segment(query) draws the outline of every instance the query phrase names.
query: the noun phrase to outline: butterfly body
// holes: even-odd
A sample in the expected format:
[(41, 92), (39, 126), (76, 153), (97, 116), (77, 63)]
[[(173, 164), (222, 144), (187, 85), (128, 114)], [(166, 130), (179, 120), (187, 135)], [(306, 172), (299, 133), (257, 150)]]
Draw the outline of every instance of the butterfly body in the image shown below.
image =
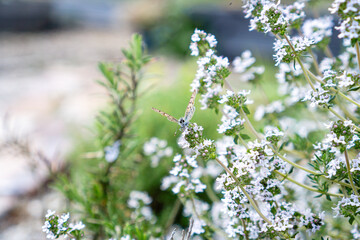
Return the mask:
[(182, 132), (188, 126), (191, 119), (192, 118), (195, 111), (194, 102), (195, 102), (196, 90), (195, 90), (192, 95), (189, 102), (187, 107), (185, 113), (184, 117), (182, 117), (178, 120), (174, 117), (158, 109), (154, 108), (152, 108), (153, 110), (166, 117), (167, 117), (168, 120), (176, 123), (180, 125)]

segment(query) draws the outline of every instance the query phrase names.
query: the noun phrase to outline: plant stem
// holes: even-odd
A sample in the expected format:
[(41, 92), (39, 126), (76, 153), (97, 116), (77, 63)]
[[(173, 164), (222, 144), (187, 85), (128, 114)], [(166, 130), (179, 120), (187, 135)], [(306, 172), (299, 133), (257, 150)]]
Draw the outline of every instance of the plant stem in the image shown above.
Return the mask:
[(167, 223), (165, 227), (166, 232), (171, 226), (174, 222), (179, 210), (181, 205), (181, 202), (178, 197), (173, 207), (171, 212), (170, 213)]
[(334, 91), (344, 98), (350, 102), (354, 104), (358, 107), (360, 107), (360, 104), (357, 102), (353, 100), (340, 91), (336, 90), (332, 88), (330, 89)]
[(307, 74), (306, 68), (303, 65), (300, 59), (297, 55), (295, 50), (292, 44), (286, 35), (284, 35), (284, 37), (287, 42), (294, 53), (295, 54), (295, 58), (299, 63), (302, 69), (306, 79), (309, 84), (314, 91), (315, 91), (315, 88), (313, 84)]
[(330, 58), (334, 58), (334, 57), (329, 47), (330, 46), (326, 46), (326, 48), (324, 50), (325, 55)]
[(252, 125), (250, 121), (247, 116), (247, 115), (242, 108), (240, 108), (240, 112), (244, 118), (246, 123), (247, 123), (248, 126), (250, 131), (251, 131), (258, 140), (261, 140), (262, 138), (257, 132)]
[(292, 44), (286, 35), (284, 35), (284, 37), (287, 42), (292, 50), (296, 56), (297, 56), (296, 52)]
[(359, 46), (359, 42), (357, 41), (355, 45), (356, 47), (356, 52), (359, 68), (360, 70), (360, 53)]
[(355, 187), (354, 183), (350, 169), (351, 169), (348, 155), (346, 148), (344, 152), (346, 162), (348, 177), (349, 175), (349, 180), (352, 188), (354, 192), (358, 197), (359, 195), (359, 193), (358, 193), (356, 188)]
[(308, 50), (313, 59), (313, 63), (316, 71), (319, 76), (322, 76), (322, 74), (319, 67), (317, 60), (312, 50), (311, 49), (310, 47), (309, 50)]
[(305, 77), (307, 81), (313, 90), (313, 91), (317, 91), (316, 90), (313, 84), (308, 75), (308, 71), (307, 70), (304, 66), (302, 62), (298, 56), (297, 58), (296, 58), (302, 69)]
[(225, 78), (224, 81), (225, 85), (230, 91), (234, 92), (233, 89), (230, 84)]
[(313, 171), (296, 163), (295, 163), (288, 159), (283, 156), (272, 147), (271, 148), (277, 156), (289, 164), (297, 168), (314, 175), (321, 175), (321, 173)]
[(308, 186), (297, 181), (289, 176), (282, 173), (276, 170), (274, 170), (274, 172), (280, 175), (291, 182), (310, 191), (315, 192), (326, 195), (328, 195), (336, 197), (344, 197), (344, 195), (343, 194), (329, 193), (323, 192), (315, 188)]
[(245, 239), (248, 240), (249, 240), (248, 233), (246, 229), (246, 224), (244, 219), (241, 219), (241, 220), (244, 230)]
[(239, 139), (243, 146), (245, 146), (248, 150), (248, 145), (247, 144), (239, 134)]
[(315, 76), (310, 70), (306, 69), (307, 72), (312, 79), (320, 83), (325, 84), (322, 80)]

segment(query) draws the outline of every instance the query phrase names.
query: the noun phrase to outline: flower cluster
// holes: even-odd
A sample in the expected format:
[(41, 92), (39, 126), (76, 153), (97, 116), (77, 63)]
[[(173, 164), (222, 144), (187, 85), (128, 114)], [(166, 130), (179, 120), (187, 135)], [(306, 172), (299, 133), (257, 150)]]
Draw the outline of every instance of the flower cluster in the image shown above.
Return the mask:
[(359, 197), (358, 195), (352, 194), (352, 195), (348, 197), (344, 197), (338, 202), (336, 207), (333, 208), (334, 212), (336, 216), (341, 215), (346, 217), (350, 217), (358, 215), (360, 212), (359, 207), (360, 209), (360, 204)]
[(328, 144), (330, 145), (334, 152), (336, 152), (337, 151), (333, 149), (336, 148), (340, 149), (341, 153), (345, 151), (345, 149), (349, 149), (355, 146), (357, 141), (359, 141), (359, 137), (355, 134), (355, 129), (354, 125), (351, 120), (345, 121), (339, 120), (335, 122), (332, 122), (327, 126), (330, 131), (330, 133), (324, 138), (323, 143)]
[[(275, 75), (277, 79), (279, 86), (278, 90), (279, 94), (287, 96), (282, 104), (279, 100), (274, 101), (274, 103), (270, 103), (269, 106), (265, 107), (264, 112), (266, 113), (281, 112), (285, 110), (284, 107), (287, 106), (291, 106), (301, 101), (305, 96), (308, 91), (308, 86), (303, 86), (299, 83), (303, 80), (302, 69), (298, 63), (294, 64), (288, 63), (280, 63), (278, 66), (278, 73)], [(308, 64), (304, 63), (304, 67), (308, 67)]]
[(222, 123), (223, 124), (219, 125), (218, 130), (219, 133), (223, 133), (227, 136), (237, 135), (243, 128), (243, 123), (244, 125), (245, 120), (240, 118), (239, 113), (232, 107), (228, 105), (225, 105), (223, 109), (224, 114), (221, 119)]
[(265, 139), (274, 146), (278, 145), (277, 144), (281, 139), (284, 135), (284, 133), (282, 132), (277, 128), (271, 126), (267, 126), (266, 128), (265, 126)]
[[(347, 171), (346, 160), (345, 156), (342, 154), (345, 150), (350, 149), (359, 149), (360, 145), (360, 140), (359, 135), (355, 133), (354, 124), (350, 121), (342, 121), (340, 120), (336, 122), (332, 122), (326, 127), (331, 131), (326, 136), (321, 143), (314, 145), (314, 148), (316, 151), (314, 155), (313, 162), (316, 169), (322, 172), (326, 173), (329, 178), (336, 178), (340, 179), (345, 176)], [(357, 159), (353, 159), (351, 166), (351, 171), (357, 171), (358, 168)]]
[(143, 148), (145, 156), (150, 156), (151, 162), (151, 166), (153, 167), (157, 167), (161, 158), (166, 157), (170, 157), (173, 153), (173, 151), (171, 147), (167, 147), (167, 144), (166, 140), (161, 140), (155, 137), (154, 137), (149, 140), (149, 141), (145, 143)]
[(195, 123), (194, 124), (190, 124), (183, 132), (181, 138), (181, 147), (186, 148), (190, 148), (194, 150), (195, 152), (195, 156), (200, 156), (204, 159), (207, 160), (211, 159), (215, 159), (216, 155), (216, 149), (214, 144), (212, 140), (206, 139), (203, 136), (203, 128)]
[(255, 80), (259, 78), (257, 77), (264, 73), (265, 68), (262, 66), (253, 66), (256, 60), (255, 59), (252, 55), (251, 51), (247, 50), (246, 50), (239, 56), (235, 57), (232, 63), (233, 68), (233, 72), (236, 73), (240, 74), (240, 80), (246, 82), (251, 81), (255, 81)]
[(316, 151), (314, 154), (314, 158), (312, 160), (314, 164), (316, 170), (326, 173), (329, 178), (335, 177), (339, 177), (344, 176), (345, 173), (346, 175), (346, 167), (345, 158), (340, 155), (340, 153), (337, 148), (333, 148), (330, 144), (326, 143), (319, 143), (313, 146)]
[(360, 239), (360, 231), (358, 230), (358, 226), (359, 225), (355, 224), (353, 229), (351, 230), (351, 234), (352, 234), (354, 239)]
[(240, 91), (237, 93), (236, 94), (232, 91), (228, 90), (226, 94), (221, 96), (221, 98), (219, 101), (219, 103), (224, 104), (226, 104), (236, 109), (240, 109), (238, 108), (243, 107), (248, 103), (247, 95), (249, 95), (251, 91), (245, 91), (247, 90)]
[(191, 216), (193, 220), (192, 234), (201, 234), (205, 232), (205, 228), (207, 225), (205, 221), (198, 216), (200, 216), (206, 213), (209, 209), (209, 204), (206, 203), (197, 199), (193, 199), (195, 200), (187, 200), (184, 205), (184, 216), (190, 217)]
[(274, 49), (276, 53), (274, 54), (274, 58), (276, 62), (275, 66), (277, 66), (282, 62), (289, 63), (293, 61), (296, 57), (300, 56), (300, 54), (304, 52), (315, 43), (313, 39), (305, 37), (289, 37), (289, 40), (292, 46), (289, 45), (289, 42), (284, 39), (277, 39), (274, 44)]
[(337, 13), (341, 19), (340, 26), (334, 27), (340, 31), (339, 38), (345, 38), (350, 40), (353, 45), (360, 40), (360, 18), (359, 14), (360, 4), (358, 0), (335, 0), (329, 10), (332, 14)]
[[(219, 99), (219, 95), (222, 89), (223, 81), (230, 73), (228, 69), (229, 63), (228, 59), (225, 57), (217, 56), (213, 48), (217, 45), (215, 44), (210, 44), (208, 41), (204, 42), (209, 37), (213, 43), (217, 42), (213, 35), (206, 34), (204, 31), (196, 30), (192, 37), (192, 43), (190, 44), (190, 48), (193, 49), (196, 47), (201, 54), (191, 54), (196, 56), (200, 56), (197, 62), (198, 66), (197, 74), (191, 85), (192, 87), (192, 92), (196, 89), (198, 93), (202, 94), (202, 109), (211, 108), (217, 109), (217, 102)], [(205, 40), (198, 40), (200, 39), (205, 39)]]
[(252, 17), (250, 20), (250, 31), (255, 30), (266, 33), (271, 32), (274, 34), (284, 35), (290, 28), (294, 28), (298, 29), (302, 22), (305, 17), (304, 9), (305, 5), (303, 1), (296, 1), (293, 5), (289, 5), (285, 7), (273, 1), (269, 0), (250, 0), (246, 2), (244, 7), (247, 18)]
[(221, 96), (221, 98), (218, 102), (222, 104), (225, 104), (223, 108), (222, 124), (219, 125), (218, 132), (223, 133), (228, 136), (234, 135), (234, 136), (238, 134), (243, 127), (244, 119), (241, 119), (239, 114), (240, 108), (244, 108), (247, 113), (248, 111), (246, 105), (248, 102), (247, 95), (250, 94), (250, 91), (241, 91), (236, 94), (232, 91), (228, 90), (226, 94)]
[[(303, 212), (290, 203), (283, 202), (279, 202), (276, 196), (281, 194), (283, 187), (282, 182), (273, 177), (274, 171), (286, 172), (285, 167), (285, 163), (275, 155), (269, 141), (261, 141), (248, 142), (248, 150), (237, 150), (228, 163), (228, 167), (238, 180), (243, 183), (246, 192), (257, 201), (262, 212), (270, 222), (266, 222), (252, 209), (248, 198), (237, 186), (237, 184), (233, 177), (227, 173), (222, 174), (217, 179), (218, 186), (221, 187), (223, 195), (222, 201), (226, 206), (226, 212), (230, 220), (229, 224), (226, 231), (231, 238), (248, 235), (250, 239), (257, 239), (263, 237), (275, 237), (280, 232), (287, 233), (293, 233), (294, 226), (303, 226), (312, 231), (317, 231), (322, 224), (322, 216), (317, 216), (307, 211)], [(269, 128), (265, 136), (274, 144), (279, 141), (283, 134), (275, 128)], [(247, 227), (244, 229), (244, 220)], [(276, 200), (277, 206), (273, 205)]]
[(338, 80), (338, 86), (348, 91), (353, 91), (358, 90), (358, 87), (360, 79), (360, 74), (356, 72), (352, 72), (344, 71), (340, 76), (336, 77)]
[(66, 237), (69, 236), (74, 239), (80, 239), (80, 238), (83, 234), (82, 230), (85, 226), (81, 221), (75, 224), (69, 222), (70, 218), (70, 214), (68, 213), (60, 215), (56, 215), (55, 212), (56, 211), (48, 210), (46, 215), (44, 224), (42, 227), (43, 232), (47, 233), (46, 238), (49, 239), (56, 239), (62, 236)]
[(149, 205), (151, 204), (152, 200), (150, 196), (145, 192), (137, 191), (136, 192), (135, 190), (131, 192), (127, 203), (130, 208), (134, 209), (131, 216), (133, 219), (138, 221), (139, 219), (144, 218), (149, 221), (154, 220), (154, 215), (153, 217), (152, 211)]
[(195, 29), (194, 33), (191, 37), (191, 41), (190, 48), (192, 57), (193, 56), (204, 56), (210, 48), (211, 49), (215, 49), (216, 45), (217, 45), (217, 41), (214, 35), (210, 34), (208, 34), (205, 32), (201, 30)]
[(314, 85), (314, 89), (309, 90), (306, 94), (302, 101), (310, 101), (310, 106), (312, 107), (319, 106), (328, 107), (330, 106), (330, 102), (332, 101), (334, 97), (331, 95), (330, 91), (326, 90), (322, 87), (320, 83)]
[(279, 9), (277, 4), (264, 0), (266, 1), (248, 1), (244, 7), (246, 15), (246, 17), (254, 17), (250, 21), (250, 31), (255, 30), (267, 33), (268, 32), (272, 32), (276, 34), (280, 34), (282, 35), (286, 33), (287, 27), (287, 22), (284, 15), (282, 13), (281, 9)]
[(222, 87), (219, 85), (215, 86), (217, 87), (212, 88), (208, 88), (206, 93), (202, 95), (202, 99), (200, 100), (201, 106), (202, 104), (201, 109), (204, 110), (208, 108), (212, 109), (218, 109), (218, 102), (220, 98), (220, 94), (222, 91)]
[(302, 29), (303, 35), (309, 39), (313, 39), (315, 44), (321, 43), (321, 46), (325, 46), (329, 43), (331, 35), (332, 35), (333, 19), (331, 16), (327, 16), (315, 19), (307, 20), (303, 23)]
[(282, 10), (286, 20), (288, 21), (288, 27), (299, 29), (305, 17), (306, 16), (304, 10), (305, 6), (305, 2), (308, 0), (301, 0), (299, 1), (295, 1), (294, 3), (287, 6), (283, 7), (283, 10)]
[(260, 105), (258, 106), (254, 115), (254, 119), (258, 121), (262, 119), (263, 119), (264, 115), (266, 114), (279, 113), (285, 110), (285, 108), (282, 102), (280, 101), (274, 101), (267, 105), (268, 106)]
[(179, 197), (185, 197), (190, 195), (193, 193), (201, 193), (206, 189), (206, 185), (203, 184), (200, 179), (201, 175), (201, 169), (198, 169), (198, 165), (196, 160), (194, 156), (182, 156), (179, 154), (174, 157), (174, 161), (175, 165), (170, 172), (171, 176), (163, 178), (162, 189), (164, 190), (168, 188), (175, 183), (177, 184), (172, 188), (173, 193), (181, 195)]
[(324, 225), (324, 221), (325, 213), (323, 212), (319, 213), (319, 215), (314, 215), (316, 214), (312, 213), (310, 209), (306, 209), (304, 213), (303, 211), (303, 216), (300, 218), (301, 222), (300, 226), (304, 226), (306, 227), (308, 232), (310, 233), (314, 233), (319, 230), (322, 225)]

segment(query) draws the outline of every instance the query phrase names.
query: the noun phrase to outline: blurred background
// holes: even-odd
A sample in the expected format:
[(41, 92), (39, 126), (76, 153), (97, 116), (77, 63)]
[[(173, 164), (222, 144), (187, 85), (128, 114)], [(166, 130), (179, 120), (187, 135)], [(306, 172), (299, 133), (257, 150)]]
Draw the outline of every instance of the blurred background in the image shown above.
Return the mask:
[[(47, 168), (60, 172), (65, 162), (82, 142), (92, 138), (90, 129), (97, 111), (104, 103), (106, 99), (101, 88), (96, 82), (101, 76), (97, 68), (98, 62), (112, 62), (121, 61), (121, 48), (127, 47), (131, 34), (137, 31), (143, 35), (150, 54), (157, 56), (149, 68), (149, 91), (142, 103), (144, 117), (150, 115), (152, 106), (157, 106), (178, 116), (182, 115), (189, 96), (189, 84), (195, 75), (196, 67), (194, 59), (190, 58), (188, 47), (194, 28), (202, 29), (215, 35), (219, 43), (218, 53), (232, 59), (248, 48), (264, 63), (273, 66), (272, 57), (272, 38), (256, 32), (248, 32), (248, 20), (243, 18), (241, 10), (241, 1), (194, 0), (127, 0), (44, 0), (32, 1), (0, 0), (0, 199), (0, 239), (45, 239), (41, 230), (44, 212), (49, 208), (58, 209), (66, 203), (60, 194), (48, 187), (50, 179)], [(149, 137), (158, 130), (144, 127), (139, 129), (142, 134)], [(202, 125), (209, 124), (205, 115), (199, 120)], [(157, 117), (150, 117), (145, 121), (158, 121)], [(266, 69), (266, 74), (273, 74), (274, 69)], [(233, 79), (235, 85), (240, 85), (239, 81)], [(162, 135), (169, 134), (162, 128)], [(169, 124), (171, 131), (175, 130), (174, 126)]]

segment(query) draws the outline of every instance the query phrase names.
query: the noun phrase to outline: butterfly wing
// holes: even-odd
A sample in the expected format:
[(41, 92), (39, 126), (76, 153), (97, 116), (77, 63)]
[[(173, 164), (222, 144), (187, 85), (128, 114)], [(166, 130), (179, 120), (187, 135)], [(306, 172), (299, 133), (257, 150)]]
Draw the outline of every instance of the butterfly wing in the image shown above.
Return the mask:
[(195, 104), (195, 99), (197, 92), (198, 91), (194, 90), (190, 99), (187, 107), (185, 113), (184, 117), (185, 121), (190, 121), (190, 120), (192, 117), (195, 111), (194, 102)]
[(160, 114), (164, 116), (170, 121), (177, 123), (178, 123), (178, 120), (174, 117), (162, 111), (155, 108), (152, 108), (153, 111), (154, 109), (154, 111), (159, 113)]

